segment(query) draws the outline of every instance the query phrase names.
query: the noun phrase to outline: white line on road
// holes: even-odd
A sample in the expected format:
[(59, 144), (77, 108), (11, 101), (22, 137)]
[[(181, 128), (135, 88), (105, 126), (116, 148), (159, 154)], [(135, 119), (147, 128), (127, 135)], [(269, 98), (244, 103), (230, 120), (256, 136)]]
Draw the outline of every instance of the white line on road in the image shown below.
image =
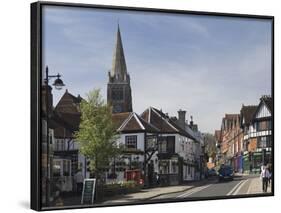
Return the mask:
[(240, 182), (233, 187), (231, 191), (228, 192), (227, 196), (232, 195), (232, 193), (238, 188), (236, 187), (240, 187), (239, 186), (243, 181), (242, 179)]
[(238, 193), (241, 189), (246, 183), (247, 181), (248, 183), (249, 179), (245, 180), (244, 181), (238, 188), (237, 188), (233, 194), (233, 195), (237, 195)]
[(195, 188), (190, 190), (190, 191), (187, 192), (176, 197), (179, 198), (183, 198), (189, 196), (190, 196), (190, 195), (203, 190), (204, 189), (205, 189), (212, 185), (213, 184), (209, 184), (209, 185), (198, 187)]

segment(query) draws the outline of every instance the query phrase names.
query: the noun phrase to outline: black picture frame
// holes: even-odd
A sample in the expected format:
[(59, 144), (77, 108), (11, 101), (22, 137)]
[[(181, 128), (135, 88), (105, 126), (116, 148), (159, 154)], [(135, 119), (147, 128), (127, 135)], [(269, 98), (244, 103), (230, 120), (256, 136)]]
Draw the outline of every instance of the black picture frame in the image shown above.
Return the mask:
[[(274, 196), (274, 186), (275, 188), (274, 179), (274, 130), (274, 16), (256, 15), (245, 14), (223, 13), (199, 11), (176, 10), (172, 9), (147, 8), (135, 7), (128, 7), (108, 5), (98, 5), (74, 3), (42, 2), (39, 1), (31, 4), (31, 183), (30, 181), (31, 189), (31, 209), (39, 211), (46, 210), (71, 209), (84, 208), (131, 205), (162, 203), (164, 203), (210, 200), (225, 199), (231, 199), (255, 197)], [(272, 173), (273, 178), (272, 181), (272, 189), (271, 193), (265, 194), (237, 195), (228, 197), (224, 196), (203, 197), (197, 198), (191, 198), (180, 200), (163, 199), (161, 200), (150, 200), (131, 203), (125, 203), (105, 205), (104, 204), (88, 205), (74, 206), (52, 207), (42, 207), (41, 198), (42, 194), (41, 185), (41, 162), (42, 154), (41, 150), (42, 132), (42, 126), (41, 122), (42, 112), (41, 113), (42, 105), (42, 95), (41, 88), (43, 79), (42, 74), (43, 67), (42, 66), (42, 8), (45, 6), (55, 6), (68, 7), (83, 8), (106, 9), (122, 11), (130, 11), (153, 12), (168, 14), (181, 14), (207, 16), (244, 18), (251, 19), (271, 20), (271, 85), (272, 107), (272, 164), (273, 168)]]

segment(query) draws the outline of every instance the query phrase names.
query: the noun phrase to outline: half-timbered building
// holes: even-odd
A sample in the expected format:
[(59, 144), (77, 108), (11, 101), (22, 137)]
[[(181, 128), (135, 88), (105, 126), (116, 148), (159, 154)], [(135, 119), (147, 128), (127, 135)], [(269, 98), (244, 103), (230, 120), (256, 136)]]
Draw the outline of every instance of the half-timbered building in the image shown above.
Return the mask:
[(155, 170), (159, 176), (161, 185), (175, 185), (187, 181), (196, 180), (196, 168), (199, 168), (199, 163), (197, 157), (197, 153), (196, 144), (198, 141), (193, 134), (193, 132), (185, 122), (184, 118), (184, 126), (181, 128), (179, 124), (183, 121), (180, 119), (185, 117), (180, 114), (179, 119), (171, 118), (160, 110), (150, 107), (144, 111), (141, 116), (144, 120), (159, 129), (158, 140), (158, 147), (157, 158), (154, 159)]
[(246, 170), (250, 172), (259, 172), (262, 164), (270, 164), (272, 161), (272, 112), (273, 108), (272, 99), (270, 96), (261, 96), (259, 105), (252, 108), (251, 112), (248, 119), (244, 115), (242, 122), (242, 126), (244, 129), (245, 134), (244, 141), (247, 147), (247, 151), (244, 156), (245, 162), (248, 162), (246, 166)]

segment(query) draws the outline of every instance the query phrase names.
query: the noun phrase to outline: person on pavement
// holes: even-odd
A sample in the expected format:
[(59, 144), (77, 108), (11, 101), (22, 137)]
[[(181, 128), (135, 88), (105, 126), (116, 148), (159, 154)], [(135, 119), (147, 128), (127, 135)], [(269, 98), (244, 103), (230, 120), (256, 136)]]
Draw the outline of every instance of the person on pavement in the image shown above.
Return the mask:
[(77, 192), (80, 193), (82, 192), (83, 186), (84, 177), (83, 177), (81, 169), (79, 169), (77, 173), (76, 173), (74, 177), (76, 184), (77, 188)]
[(272, 176), (272, 170), (270, 165), (267, 165), (267, 166), (269, 173), (268, 181), (268, 185), (270, 185), (271, 180)]
[(269, 173), (268, 169), (264, 164), (261, 168), (261, 172), (260, 176), (262, 180), (262, 188), (263, 192), (267, 192), (268, 183)]

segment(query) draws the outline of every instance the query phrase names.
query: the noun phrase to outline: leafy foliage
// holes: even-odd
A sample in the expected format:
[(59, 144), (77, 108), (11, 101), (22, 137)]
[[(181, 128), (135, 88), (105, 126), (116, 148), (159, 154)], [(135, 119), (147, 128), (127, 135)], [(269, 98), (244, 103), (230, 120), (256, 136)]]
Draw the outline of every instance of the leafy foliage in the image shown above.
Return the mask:
[(81, 111), (81, 121), (79, 126), (79, 130), (75, 134), (76, 141), (79, 143), (81, 153), (90, 160), (90, 167), (91, 171), (95, 173), (97, 177), (99, 172), (103, 168), (108, 166), (111, 159), (120, 153), (120, 149), (118, 147), (116, 143), (117, 135), (112, 121), (112, 117), (111, 108), (105, 103), (100, 94), (100, 90), (92, 90), (87, 95), (87, 100), (83, 100), (80, 105)]

